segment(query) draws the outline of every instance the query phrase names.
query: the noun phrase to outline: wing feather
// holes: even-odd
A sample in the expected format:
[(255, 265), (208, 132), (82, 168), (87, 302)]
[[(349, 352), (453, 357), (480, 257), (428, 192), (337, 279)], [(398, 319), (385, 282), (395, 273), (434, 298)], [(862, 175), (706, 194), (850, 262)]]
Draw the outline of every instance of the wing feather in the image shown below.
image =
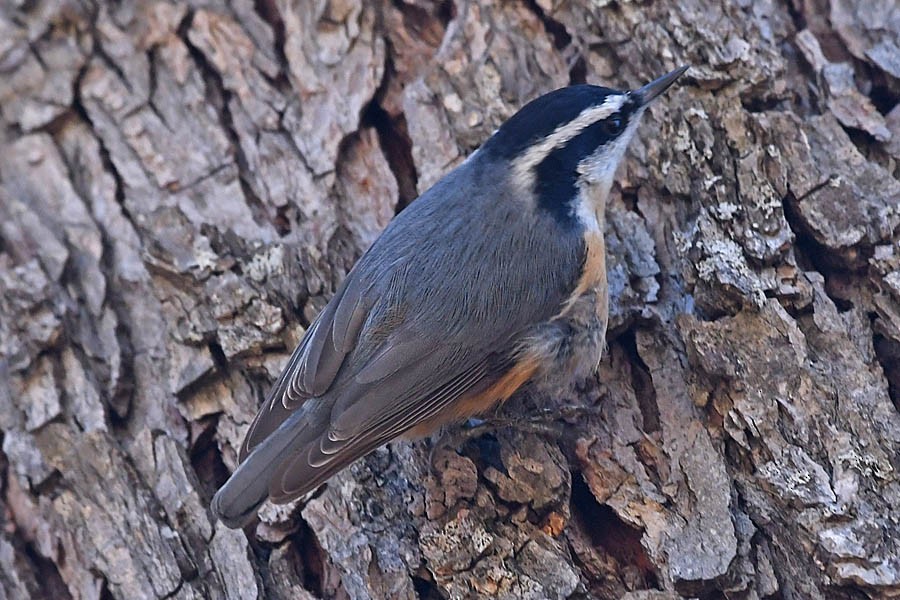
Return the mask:
[(390, 378), (377, 385), (377, 390), (369, 390), (368, 396), (387, 396), (393, 390), (398, 400), (387, 404), (376, 421), (359, 424), (354, 436), (335, 440), (332, 428), (310, 443), (307, 449), (287, 457), (275, 471), (270, 482), (269, 494), (274, 502), (288, 501), (304, 491), (315, 488), (334, 474), (373, 449), (405, 432), (413, 426), (436, 415), (462, 397), (485, 389), (511, 364), (512, 360), (500, 359), (495, 355), (477, 363), (438, 386), (423, 393), (407, 393), (391, 379), (418, 379), (433, 380), (434, 366), (431, 361), (424, 361), (413, 366), (401, 377)]
[[(364, 323), (367, 307), (371, 305), (371, 299), (362, 296), (364, 287), (355, 283), (357, 278), (348, 277), (329, 303), (313, 321), (251, 424), (239, 454), (239, 460), (243, 461), (254, 448), (281, 425), (288, 416), (308, 399), (325, 394), (334, 382), (348, 352), (352, 349)], [(345, 310), (345, 305), (352, 306)]]
[(357, 338), (357, 334), (361, 329), (368, 315), (369, 304), (367, 300), (364, 278), (360, 277), (350, 277), (347, 286), (346, 301), (342, 300), (335, 310), (332, 326), (332, 339), (335, 349), (339, 352), (346, 354), (352, 350)]

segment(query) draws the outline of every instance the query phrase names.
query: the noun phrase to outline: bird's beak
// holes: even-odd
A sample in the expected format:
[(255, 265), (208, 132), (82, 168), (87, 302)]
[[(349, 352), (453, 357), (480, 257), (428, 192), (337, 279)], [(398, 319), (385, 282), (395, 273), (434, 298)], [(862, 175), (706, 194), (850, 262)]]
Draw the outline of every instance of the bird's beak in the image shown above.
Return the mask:
[(648, 104), (655, 98), (660, 95), (665, 91), (684, 73), (688, 70), (689, 66), (683, 66), (664, 75), (645, 85), (632, 93), (635, 97), (639, 99), (640, 105), (644, 106)]

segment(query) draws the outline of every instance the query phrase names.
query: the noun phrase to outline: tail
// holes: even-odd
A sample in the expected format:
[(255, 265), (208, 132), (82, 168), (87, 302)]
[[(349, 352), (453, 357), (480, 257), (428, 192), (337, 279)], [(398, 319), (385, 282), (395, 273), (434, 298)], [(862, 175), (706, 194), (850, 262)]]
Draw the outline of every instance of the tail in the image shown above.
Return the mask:
[(307, 411), (300, 409), (295, 411), (274, 431), (249, 454), (215, 495), (211, 503), (212, 513), (226, 526), (233, 529), (243, 527), (251, 520), (262, 503), (268, 498), (270, 482), (275, 472), (284, 461), (297, 453), (308, 444), (310, 438), (316, 438), (317, 434), (310, 427)]

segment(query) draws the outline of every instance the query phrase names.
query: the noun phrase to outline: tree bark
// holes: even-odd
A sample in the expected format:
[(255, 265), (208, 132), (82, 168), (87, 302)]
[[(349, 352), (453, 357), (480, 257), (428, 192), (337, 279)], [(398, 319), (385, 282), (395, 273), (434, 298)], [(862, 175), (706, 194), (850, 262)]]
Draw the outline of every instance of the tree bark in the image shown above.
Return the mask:
[[(449, 0), (263, 0), (87, 3), (40, 1), (6, 3), (0, 13), (0, 598), (725, 598), (885, 598), (900, 596), (900, 12), (895, 0), (608, 2)], [(351, 466), (306, 503), (263, 508), (258, 525), (233, 532), (212, 521), (207, 501), (235, 466), (236, 450), (257, 406), (309, 323), (359, 256), (394, 215), (477, 147), (501, 122), (532, 97), (572, 82), (632, 88), (683, 63), (692, 69), (650, 110), (618, 176), (607, 215), (611, 309), (608, 349), (597, 377), (562, 398), (514, 398), (497, 417), (514, 422), (468, 441), (428, 466), (433, 440), (393, 443)]]

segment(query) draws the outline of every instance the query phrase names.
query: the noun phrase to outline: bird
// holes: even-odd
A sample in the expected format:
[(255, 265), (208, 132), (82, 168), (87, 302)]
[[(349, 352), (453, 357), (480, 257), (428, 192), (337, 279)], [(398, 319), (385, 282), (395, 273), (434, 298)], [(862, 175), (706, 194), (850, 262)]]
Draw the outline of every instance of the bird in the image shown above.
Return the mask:
[(497, 407), (527, 382), (541, 378), (578, 377), (596, 372), (602, 356), (608, 319), (604, 210), (616, 171), (647, 107), (689, 68), (684, 65), (635, 90), (622, 91), (590, 84), (571, 85), (536, 97), (504, 122), (477, 150), (399, 213), (355, 264), (322, 311), (314, 319), (251, 424), (239, 452), (239, 465), (211, 500), (211, 511), (226, 527), (239, 528), (250, 522), (263, 502), (285, 503), (314, 491), (342, 468), (396, 438), (418, 439)]

